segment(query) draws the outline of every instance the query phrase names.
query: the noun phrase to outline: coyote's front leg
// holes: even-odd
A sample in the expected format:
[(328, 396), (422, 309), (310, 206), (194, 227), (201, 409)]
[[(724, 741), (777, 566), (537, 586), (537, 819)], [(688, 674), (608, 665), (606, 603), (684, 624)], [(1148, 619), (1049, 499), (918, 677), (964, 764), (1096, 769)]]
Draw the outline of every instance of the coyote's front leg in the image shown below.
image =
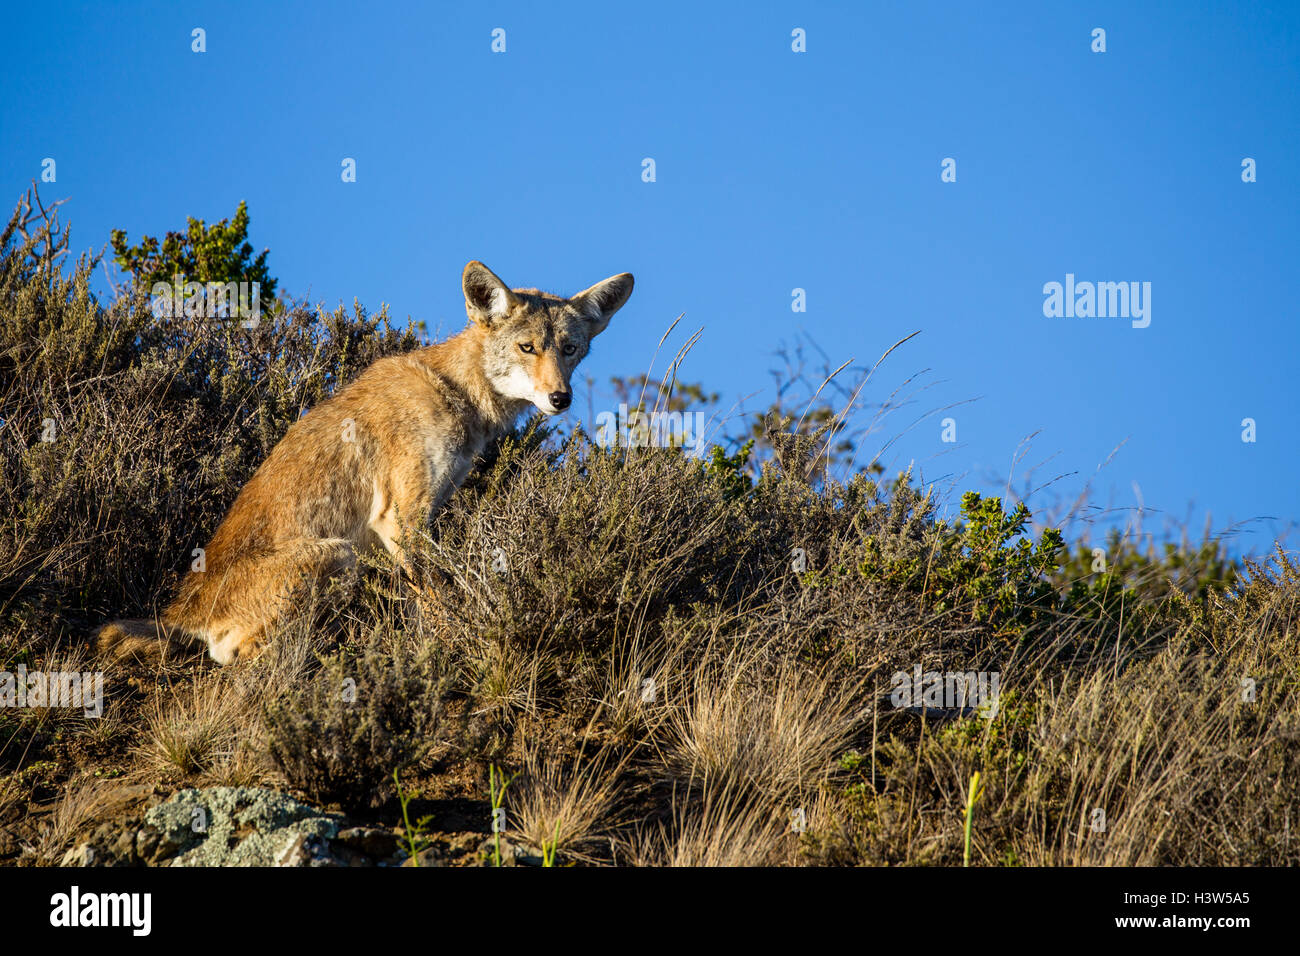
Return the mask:
[(426, 530), (432, 507), (431, 497), (427, 484), (414, 487), (406, 486), (387, 491), (377, 488), (368, 526), (378, 543), (393, 557), (396, 564), (409, 575), (411, 570), (405, 545), (410, 536)]

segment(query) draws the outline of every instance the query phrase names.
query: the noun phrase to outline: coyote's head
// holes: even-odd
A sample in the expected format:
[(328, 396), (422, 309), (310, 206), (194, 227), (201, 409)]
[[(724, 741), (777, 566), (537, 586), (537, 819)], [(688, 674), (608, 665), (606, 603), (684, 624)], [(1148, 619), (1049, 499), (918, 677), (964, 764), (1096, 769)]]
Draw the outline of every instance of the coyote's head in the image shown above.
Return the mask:
[(568, 299), (531, 289), (511, 289), (480, 261), (470, 261), (463, 272), (463, 286), (468, 316), (482, 331), (485, 374), (494, 389), (505, 398), (530, 401), (544, 414), (553, 415), (565, 410), (572, 401), (571, 374), (588, 351), (591, 339), (605, 329), (613, 315), (624, 305), (633, 290), (633, 275), (626, 273), (613, 276)]

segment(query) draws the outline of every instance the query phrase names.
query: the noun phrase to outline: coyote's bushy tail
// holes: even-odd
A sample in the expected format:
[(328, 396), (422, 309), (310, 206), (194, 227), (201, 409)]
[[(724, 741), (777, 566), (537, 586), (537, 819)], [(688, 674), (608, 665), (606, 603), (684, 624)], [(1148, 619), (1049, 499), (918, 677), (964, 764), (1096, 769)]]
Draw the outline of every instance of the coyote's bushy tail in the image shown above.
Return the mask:
[(149, 619), (124, 619), (108, 622), (96, 632), (96, 648), (99, 655), (117, 658), (133, 658), (145, 660), (158, 660), (169, 652), (186, 654), (194, 652), (197, 648), (181, 630), (164, 626), (161, 622)]

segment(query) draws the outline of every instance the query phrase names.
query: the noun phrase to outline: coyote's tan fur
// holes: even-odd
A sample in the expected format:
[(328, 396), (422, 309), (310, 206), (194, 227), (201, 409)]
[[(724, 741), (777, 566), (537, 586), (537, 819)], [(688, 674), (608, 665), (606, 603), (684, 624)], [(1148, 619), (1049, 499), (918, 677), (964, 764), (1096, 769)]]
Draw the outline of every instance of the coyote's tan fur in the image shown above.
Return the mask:
[(351, 383), (293, 424), (236, 498), (204, 552), (205, 570), (189, 572), (159, 621), (114, 621), (99, 630), (101, 651), (136, 654), (178, 638), (205, 640), (212, 658), (222, 664), (256, 653), (304, 589), (354, 567), (359, 550), (382, 546), (403, 563), (401, 543), (405, 529), (420, 528), (465, 478), (476, 458), (531, 405), (551, 416), (564, 410), (571, 402), (570, 376), (597, 336), (632, 293), (633, 276), (624, 272), (567, 299), (531, 289), (510, 289), (482, 263), (472, 260), (464, 270), (462, 284), (470, 322), (466, 329), (440, 344), (375, 362)]

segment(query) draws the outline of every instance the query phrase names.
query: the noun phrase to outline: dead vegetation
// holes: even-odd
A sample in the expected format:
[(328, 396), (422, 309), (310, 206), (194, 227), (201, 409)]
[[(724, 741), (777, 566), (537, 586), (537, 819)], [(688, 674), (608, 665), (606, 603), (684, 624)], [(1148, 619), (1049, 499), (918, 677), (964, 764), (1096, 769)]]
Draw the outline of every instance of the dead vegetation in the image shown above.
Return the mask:
[[(277, 787), (385, 827), (403, 824), (393, 772), (433, 831), (487, 830), (492, 808), (488, 775), (510, 780), (501, 799), (508, 836), (554, 863), (663, 865), (961, 864), (966, 787), (978, 769), (988, 788), (973, 817), (973, 865), (1300, 864), (1292, 816), (1300, 801), (1300, 702), (1295, 650), (1300, 568), (1284, 552), (1225, 577), (1217, 549), (1147, 560), (1119, 541), (1104, 572), (1079, 567), (1054, 532), (1033, 533), (1020, 511), (968, 495), (959, 520), (946, 520), (906, 475), (887, 483), (866, 472), (839, 484), (808, 465), (808, 443), (771, 439), (783, 452), (757, 464), (744, 451), (697, 460), (674, 448), (599, 449), (584, 436), (531, 427), (508, 439), (412, 547), (416, 571), (408, 578), (376, 558), (351, 592), (320, 595), (259, 659), (225, 669), (182, 655), (155, 662), (93, 660), (87, 635), (107, 617), (151, 615), (247, 477), (298, 414), (383, 353), (416, 346), (415, 338), (361, 312), (318, 313), (297, 305), (256, 327), (152, 317), (140, 299), (94, 300), (87, 256), (64, 276), (23, 209), (3, 233), (0, 290), (0, 670), (103, 670), (105, 715), (51, 707), (0, 709), (0, 863), (56, 863), (87, 829), (153, 789), (249, 783)], [(894, 674), (922, 669), (1000, 674), (997, 715), (934, 720), (890, 703)]]

